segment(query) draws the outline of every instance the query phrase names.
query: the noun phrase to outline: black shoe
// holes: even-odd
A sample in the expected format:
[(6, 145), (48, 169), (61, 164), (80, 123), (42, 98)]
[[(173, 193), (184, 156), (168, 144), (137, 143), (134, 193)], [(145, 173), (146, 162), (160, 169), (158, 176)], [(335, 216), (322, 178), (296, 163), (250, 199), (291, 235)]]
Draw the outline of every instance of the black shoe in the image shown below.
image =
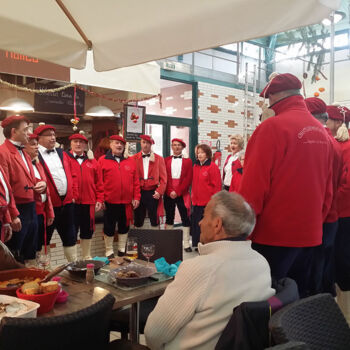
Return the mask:
[(198, 247), (195, 247), (195, 251), (198, 252)]
[(114, 254), (111, 254), (108, 256), (107, 257), (109, 260), (115, 258)]
[(118, 255), (117, 253), (118, 257), (121, 257), (125, 256), (125, 253), (121, 251), (118, 250)]
[(190, 247), (184, 249), (186, 253), (187, 252), (189, 252), (187, 253), (192, 252), (192, 248)]

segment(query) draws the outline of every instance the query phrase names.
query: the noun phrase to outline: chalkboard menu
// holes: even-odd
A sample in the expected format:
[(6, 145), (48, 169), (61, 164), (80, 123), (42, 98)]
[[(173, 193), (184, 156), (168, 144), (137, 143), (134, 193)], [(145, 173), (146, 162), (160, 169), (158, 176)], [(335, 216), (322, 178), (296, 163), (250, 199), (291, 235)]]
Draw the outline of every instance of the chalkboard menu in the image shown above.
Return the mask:
[[(74, 87), (71, 87), (58, 92), (50, 93), (36, 93), (34, 99), (34, 107), (36, 112), (46, 112), (68, 114), (74, 114)], [(85, 92), (78, 89), (76, 89), (76, 114), (84, 114), (85, 98)], [(57, 85), (51, 84), (45, 84), (35, 83), (35, 89), (48, 89), (57, 88)]]

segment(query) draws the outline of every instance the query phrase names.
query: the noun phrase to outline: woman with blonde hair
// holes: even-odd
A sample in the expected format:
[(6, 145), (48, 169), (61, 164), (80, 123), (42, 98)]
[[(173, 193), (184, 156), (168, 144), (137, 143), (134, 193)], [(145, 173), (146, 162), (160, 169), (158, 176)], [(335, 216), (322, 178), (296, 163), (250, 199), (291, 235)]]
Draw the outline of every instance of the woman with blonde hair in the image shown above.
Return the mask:
[(230, 185), (231, 185), (232, 175), (235, 171), (237, 166), (238, 166), (238, 161), (240, 153), (244, 148), (244, 140), (242, 136), (238, 134), (230, 136), (230, 147), (232, 154), (229, 154), (224, 164), (223, 171), (223, 179), (224, 189), (228, 191), (229, 191)]

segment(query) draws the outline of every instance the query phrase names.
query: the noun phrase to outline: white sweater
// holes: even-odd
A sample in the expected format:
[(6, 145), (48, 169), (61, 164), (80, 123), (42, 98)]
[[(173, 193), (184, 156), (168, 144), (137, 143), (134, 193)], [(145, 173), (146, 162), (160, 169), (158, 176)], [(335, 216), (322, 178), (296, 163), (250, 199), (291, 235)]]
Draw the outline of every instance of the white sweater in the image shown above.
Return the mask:
[(269, 265), (263, 256), (252, 249), (250, 241), (228, 241), (224, 240), (198, 246), (200, 256), (185, 261), (181, 264), (174, 281), (168, 286), (164, 294), (159, 300), (155, 308), (148, 318), (145, 330), (146, 344), (153, 350), (160, 349), (173, 350), (186, 349), (214, 349), (218, 339), (230, 318), (234, 307), (244, 302), (265, 300), (276, 293), (271, 287), (271, 278)]

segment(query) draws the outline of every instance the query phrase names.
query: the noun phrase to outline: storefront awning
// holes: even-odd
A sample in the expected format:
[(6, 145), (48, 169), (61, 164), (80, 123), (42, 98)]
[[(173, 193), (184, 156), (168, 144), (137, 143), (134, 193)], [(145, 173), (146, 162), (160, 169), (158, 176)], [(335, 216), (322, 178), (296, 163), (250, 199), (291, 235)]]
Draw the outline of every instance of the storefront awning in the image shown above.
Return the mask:
[[(85, 67), (87, 50), (90, 43), (93, 51), (94, 66), (97, 71), (104, 71), (143, 63), (172, 56), (264, 36), (319, 22), (331, 12), (340, 6), (340, 0), (192, 0), (151, 0), (147, 1), (129, 0), (58, 0), (54, 1), (42, 0), (31, 1), (15, 0), (2, 0), (0, 11), (0, 49), (18, 52), (69, 67), (80, 69)], [(80, 32), (74, 27), (69, 17), (79, 26)], [(62, 10), (64, 6), (66, 13)]]

